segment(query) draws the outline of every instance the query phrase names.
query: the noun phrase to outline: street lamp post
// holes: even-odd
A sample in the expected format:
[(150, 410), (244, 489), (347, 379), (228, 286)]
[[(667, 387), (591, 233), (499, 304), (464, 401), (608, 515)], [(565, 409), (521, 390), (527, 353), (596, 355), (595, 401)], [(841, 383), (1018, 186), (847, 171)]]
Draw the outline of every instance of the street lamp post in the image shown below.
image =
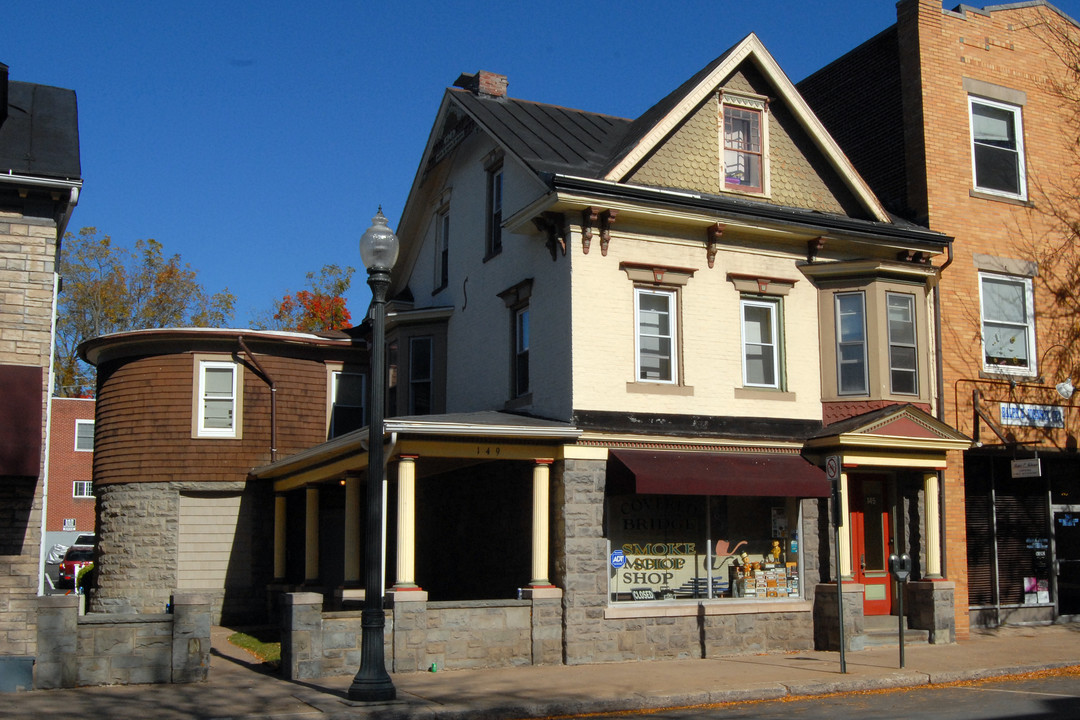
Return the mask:
[(396, 690), (385, 666), (384, 647), (385, 620), (382, 587), (383, 483), (385, 473), (383, 448), (385, 359), (385, 306), (390, 280), (390, 272), (398, 256), (398, 239), (389, 228), (381, 207), (360, 240), (360, 255), (368, 273), (368, 283), (372, 292), (370, 315), (372, 321), (370, 419), (369, 425), (365, 567), (365, 599), (361, 618), (362, 638), (360, 667), (348, 691), (349, 699), (361, 701), (387, 701), (396, 698)]

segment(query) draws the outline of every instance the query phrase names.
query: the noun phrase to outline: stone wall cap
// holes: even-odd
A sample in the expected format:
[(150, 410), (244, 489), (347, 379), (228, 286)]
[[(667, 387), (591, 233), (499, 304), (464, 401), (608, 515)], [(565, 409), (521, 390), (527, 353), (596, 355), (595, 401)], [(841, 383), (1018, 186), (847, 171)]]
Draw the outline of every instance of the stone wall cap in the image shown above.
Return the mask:
[(208, 595), (197, 593), (177, 593), (173, 595), (172, 603), (174, 607), (177, 605), (210, 605), (210, 599)]
[(322, 594), (311, 592), (298, 592), (294, 593), (285, 593), (285, 603), (288, 605), (306, 605), (315, 604), (322, 605), (324, 599)]
[(72, 594), (70, 595), (61, 595), (41, 596), (37, 598), (39, 608), (64, 608), (69, 607), (73, 608), (78, 607), (79, 602), (78, 595)]

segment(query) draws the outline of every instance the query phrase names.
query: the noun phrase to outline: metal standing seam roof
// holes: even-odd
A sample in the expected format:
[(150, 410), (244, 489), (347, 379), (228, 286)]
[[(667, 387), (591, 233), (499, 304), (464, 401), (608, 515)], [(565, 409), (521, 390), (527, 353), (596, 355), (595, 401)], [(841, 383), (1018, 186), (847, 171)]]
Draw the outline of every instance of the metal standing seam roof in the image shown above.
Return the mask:
[(74, 90), (23, 82), (9, 81), (7, 117), (0, 126), (0, 174), (10, 174), (63, 179), (81, 179), (81, 170), (76, 96)]
[(507, 146), (508, 151), (520, 158), (536, 173), (554, 173), (598, 177), (608, 157), (616, 150), (632, 121), (613, 116), (570, 109), (559, 106), (505, 97), (499, 98), (478, 96), (467, 90), (449, 89), (455, 99), (482, 125)]

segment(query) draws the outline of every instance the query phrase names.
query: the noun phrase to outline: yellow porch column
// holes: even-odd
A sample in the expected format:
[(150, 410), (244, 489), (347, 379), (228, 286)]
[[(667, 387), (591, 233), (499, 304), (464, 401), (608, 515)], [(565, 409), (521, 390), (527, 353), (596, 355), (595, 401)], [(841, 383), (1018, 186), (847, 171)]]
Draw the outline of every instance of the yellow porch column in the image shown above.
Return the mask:
[(286, 520), (287, 500), (285, 495), (277, 494), (275, 498), (274, 519), (274, 579), (283, 580), (286, 574)]
[(319, 574), (319, 534), (318, 530), (319, 516), (319, 489), (314, 486), (307, 486), (306, 492), (305, 553), (305, 583), (311, 583), (318, 580)]
[(344, 582), (346, 586), (354, 586), (360, 584), (360, 507), (359, 476), (355, 473), (347, 473), (345, 479), (345, 508), (344, 531)]
[(926, 578), (941, 578), (941, 556), (939, 479), (937, 472), (926, 472), (923, 477), (924, 485), (924, 519), (926, 543)]
[(536, 459), (533, 470), (532, 577), (530, 587), (552, 587), (548, 577), (549, 557), (549, 491), (551, 459)]
[(417, 456), (403, 456), (399, 458), (397, 473), (398, 506), (397, 511), (397, 540), (396, 581), (394, 587), (398, 589), (417, 588), (415, 581), (415, 464)]
[(840, 481), (840, 513), (843, 520), (845, 531), (840, 533), (840, 541), (839, 545), (841, 566), (840, 571), (841, 577), (851, 579), (854, 575), (852, 561), (852, 531), (849, 504), (849, 475), (845, 472), (841, 472)]

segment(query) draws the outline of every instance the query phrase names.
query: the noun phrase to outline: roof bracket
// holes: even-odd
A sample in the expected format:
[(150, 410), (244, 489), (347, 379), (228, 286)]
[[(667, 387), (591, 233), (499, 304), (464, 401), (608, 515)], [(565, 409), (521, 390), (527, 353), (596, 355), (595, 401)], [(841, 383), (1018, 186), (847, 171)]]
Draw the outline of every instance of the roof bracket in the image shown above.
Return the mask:
[(553, 261), (557, 260), (557, 247), (565, 257), (567, 246), (567, 232), (565, 214), (556, 212), (545, 212), (531, 220), (539, 231), (547, 233), (546, 245), (551, 255)]
[(723, 223), (717, 222), (707, 228), (707, 235), (706, 246), (708, 267), (713, 269), (716, 255), (718, 251), (718, 245), (721, 238), (726, 227)]
[(607, 257), (608, 248), (610, 241), (610, 227), (614, 224), (617, 217), (618, 211), (609, 209), (600, 213), (600, 218), (601, 228), (600, 232), (601, 240), (601, 252), (603, 256)]
[(593, 233), (593, 229), (598, 220), (600, 209), (596, 207), (587, 207), (582, 210), (582, 244), (583, 254), (588, 254), (590, 249)]
[(814, 239), (807, 241), (807, 262), (814, 262), (819, 252), (823, 250), (825, 246), (825, 241), (824, 237), (819, 237)]

